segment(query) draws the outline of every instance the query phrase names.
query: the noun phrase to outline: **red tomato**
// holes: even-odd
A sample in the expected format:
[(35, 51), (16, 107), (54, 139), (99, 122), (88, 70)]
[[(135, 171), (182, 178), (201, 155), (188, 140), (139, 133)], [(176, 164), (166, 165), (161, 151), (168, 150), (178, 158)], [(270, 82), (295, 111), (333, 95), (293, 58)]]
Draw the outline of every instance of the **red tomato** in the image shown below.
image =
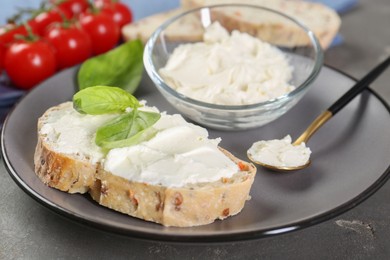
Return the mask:
[[(56, 22), (62, 22), (63, 18), (60, 10), (56, 9), (50, 9), (52, 10), (43, 11), (33, 18), (28, 20), (27, 23), (31, 29), (32, 33), (38, 35), (42, 36), (46, 30), (49, 25)], [(28, 34), (26, 27), (23, 25), (10, 25), (7, 27), (5, 27), (0, 30), (0, 46), (6, 47), (15, 41), (15, 36), (18, 35), (27, 36)], [(68, 15), (64, 14), (65, 18)]]
[(49, 44), (40, 40), (30, 42), (15, 42), (10, 46), (5, 54), (4, 66), (8, 75), (15, 86), (24, 89), (29, 89), (55, 73), (56, 69), (56, 63), (54, 50)]
[(83, 30), (87, 32), (90, 37), (92, 44), (92, 54), (97, 55), (103, 53), (115, 47), (119, 40), (120, 36), (120, 30), (118, 25), (112, 20), (110, 16), (102, 12), (96, 13), (87, 12), (82, 14), (81, 15), (79, 20)]
[(0, 47), (4, 47), (2, 48), (8, 47), (11, 43), (15, 41), (15, 36), (18, 35), (27, 35), (27, 31), (25, 27), (23, 26), (16, 26), (12, 28), (7, 28), (0, 33)]
[[(52, 9), (44, 12), (42, 12), (28, 22), (33, 32), (34, 33), (43, 36), (48, 26), (56, 22), (61, 22), (63, 21), (62, 13), (61, 15), (61, 10), (56, 9)], [(64, 13), (63, 15), (66, 16)]]
[(131, 10), (124, 4), (119, 2), (103, 0), (100, 0), (96, 2), (97, 7), (101, 6), (102, 10), (102, 12), (104, 12), (111, 16), (114, 21), (115, 22), (121, 27), (122, 27), (127, 24), (132, 22), (133, 16)]
[(71, 14), (71, 16), (67, 18), (69, 18), (77, 16), (83, 12), (88, 9), (89, 5), (88, 0), (51, 0), (52, 3), (56, 5), (61, 10), (66, 14)]
[(56, 24), (49, 28), (46, 33), (44, 37), (50, 44), (54, 47), (55, 51), (58, 69), (61, 69), (73, 66), (82, 62), (90, 57), (92, 52), (91, 41), (87, 33), (82, 30), (74, 25), (68, 27), (64, 25)]

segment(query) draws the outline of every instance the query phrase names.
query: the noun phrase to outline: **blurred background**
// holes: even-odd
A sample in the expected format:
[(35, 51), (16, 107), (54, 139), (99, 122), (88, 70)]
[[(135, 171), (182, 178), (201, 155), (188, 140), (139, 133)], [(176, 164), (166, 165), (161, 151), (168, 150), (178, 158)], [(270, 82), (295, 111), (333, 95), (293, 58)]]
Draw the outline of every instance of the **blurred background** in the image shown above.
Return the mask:
[[(177, 6), (179, 6), (180, 0), (122, 0), (122, 2), (130, 6), (133, 11), (134, 16), (134, 20), (138, 20), (141, 18), (160, 11), (167, 10), (171, 9)], [(16, 7), (28, 7), (37, 8), (42, 0), (1, 0), (0, 17), (0, 23), (5, 23), (5, 18), (11, 16), (15, 11)], [(144, 8), (146, 4), (149, 8)]]

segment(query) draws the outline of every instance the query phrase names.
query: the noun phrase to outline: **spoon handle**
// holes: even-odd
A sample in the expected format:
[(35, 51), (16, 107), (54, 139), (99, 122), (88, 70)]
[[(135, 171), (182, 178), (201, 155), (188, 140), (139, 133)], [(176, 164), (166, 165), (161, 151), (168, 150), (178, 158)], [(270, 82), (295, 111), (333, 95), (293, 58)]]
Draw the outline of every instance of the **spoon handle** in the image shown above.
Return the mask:
[(329, 111), (334, 115), (339, 111), (346, 105), (355, 97), (360, 93), (381, 74), (390, 64), (390, 55), (389, 57), (373, 69), (363, 78), (359, 81), (347, 92), (334, 103), (327, 109)]
[(334, 103), (325, 111), (319, 115), (299, 137), (295, 140), (294, 145), (298, 145), (303, 142), (307, 143), (307, 142), (314, 133), (331, 118), (346, 105), (355, 97), (371, 84), (390, 64), (390, 55), (389, 57), (373, 69), (364, 77), (359, 81), (348, 91)]

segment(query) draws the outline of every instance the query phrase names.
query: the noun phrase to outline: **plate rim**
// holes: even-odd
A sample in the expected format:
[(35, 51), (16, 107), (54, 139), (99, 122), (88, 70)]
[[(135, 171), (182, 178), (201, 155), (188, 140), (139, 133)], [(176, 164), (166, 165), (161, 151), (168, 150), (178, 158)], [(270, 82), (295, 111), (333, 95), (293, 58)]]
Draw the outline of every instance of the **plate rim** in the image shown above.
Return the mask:
[[(5, 119), (1, 132), (1, 153), (5, 168), (10, 176), (23, 191), (44, 207), (49, 209), (58, 215), (72, 221), (77, 224), (82, 224), (96, 229), (102, 231), (118, 234), (122, 236), (148, 240), (149, 241), (156, 241), (188, 243), (205, 243), (216, 242), (214, 243), (252, 240), (284, 234), (303, 229), (323, 222), (342, 214), (355, 207), (370, 197), (384, 185), (390, 177), (390, 162), (387, 168), (374, 183), (361, 192), (357, 196), (334, 208), (321, 214), (315, 215), (300, 221), (293, 222), (287, 225), (266, 229), (250, 231), (242, 231), (232, 232), (228, 234), (214, 234), (210, 235), (200, 234), (195, 234), (191, 235), (179, 233), (175, 235), (162, 233), (145, 232), (145, 230), (132, 230), (124, 229), (86, 219), (81, 216), (78, 216), (52, 203), (46, 198), (38, 193), (21, 179), (18, 173), (13, 169), (12, 164), (9, 160), (4, 142), (4, 134), (7, 123), (13, 112), (17, 106), (29, 93), (27, 93), (15, 104)], [(368, 86), (367, 91), (380, 101), (390, 115), (390, 105), (375, 91)], [(323, 66), (350, 79), (356, 83), (357, 79), (346, 73), (334, 67), (327, 65)]]

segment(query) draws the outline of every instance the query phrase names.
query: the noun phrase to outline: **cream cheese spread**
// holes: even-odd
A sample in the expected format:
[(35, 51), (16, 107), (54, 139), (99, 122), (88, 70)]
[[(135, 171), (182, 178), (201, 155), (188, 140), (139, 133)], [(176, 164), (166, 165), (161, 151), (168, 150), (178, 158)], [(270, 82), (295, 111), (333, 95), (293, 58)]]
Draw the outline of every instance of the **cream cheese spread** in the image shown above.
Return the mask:
[(259, 141), (254, 143), (248, 151), (248, 153), (254, 160), (271, 166), (284, 167), (296, 167), (304, 165), (309, 161), (311, 152), (310, 148), (306, 147), (305, 143), (300, 143), (302, 144), (296, 146), (292, 145), (292, 138), (288, 135), (280, 140), (278, 139), (266, 141)]
[[(95, 135), (98, 128), (116, 116), (116, 114), (107, 115), (91, 115), (81, 114), (74, 110), (70, 101), (60, 109), (51, 111), (45, 120), (40, 132), (50, 144), (54, 151), (79, 157), (81, 159), (88, 159), (93, 163), (101, 162), (105, 170), (113, 174), (132, 181), (142, 182), (170, 187), (179, 187), (189, 184), (218, 181), (222, 178), (229, 178), (239, 171), (238, 166), (223, 153), (218, 147), (220, 139), (209, 139), (207, 130), (199, 126), (186, 122), (180, 114), (170, 115), (161, 112), (161, 117), (152, 127), (156, 132), (154, 137), (137, 145), (121, 148), (112, 149), (106, 154), (100, 147), (95, 144)], [(157, 108), (145, 106), (139, 110), (159, 112)]]
[(203, 42), (179, 45), (173, 52), (165, 66), (159, 71), (161, 75), (168, 84), (179, 92), (191, 98), (209, 103), (225, 105), (242, 105), (262, 102), (279, 97), (296, 88), (288, 83), (292, 76), (292, 69), (286, 57), (279, 49), (248, 34), (234, 31), (230, 34), (217, 21), (207, 28), (203, 36)]
[(51, 111), (48, 115), (43, 126), (40, 130), (40, 133), (45, 136), (46, 141), (50, 143), (53, 150), (61, 153), (75, 156), (75, 155), (81, 159), (89, 159), (90, 162), (95, 163), (101, 160), (104, 156), (102, 149), (96, 145), (94, 141), (96, 132), (99, 127), (113, 118), (116, 115), (93, 115), (81, 114), (75, 110), (73, 108), (72, 102), (68, 102), (62, 105), (65, 108)]
[(209, 139), (207, 130), (201, 127), (192, 124), (185, 121), (181, 115), (168, 115), (162, 112), (161, 117), (153, 127), (159, 132), (151, 139), (134, 146), (113, 149), (108, 153), (104, 163), (104, 169), (116, 175), (132, 181), (143, 182), (156, 185), (161, 185), (169, 187), (180, 187), (190, 184), (218, 181), (222, 178), (230, 178), (239, 170), (237, 165), (219, 150), (218, 145), (221, 139)]

